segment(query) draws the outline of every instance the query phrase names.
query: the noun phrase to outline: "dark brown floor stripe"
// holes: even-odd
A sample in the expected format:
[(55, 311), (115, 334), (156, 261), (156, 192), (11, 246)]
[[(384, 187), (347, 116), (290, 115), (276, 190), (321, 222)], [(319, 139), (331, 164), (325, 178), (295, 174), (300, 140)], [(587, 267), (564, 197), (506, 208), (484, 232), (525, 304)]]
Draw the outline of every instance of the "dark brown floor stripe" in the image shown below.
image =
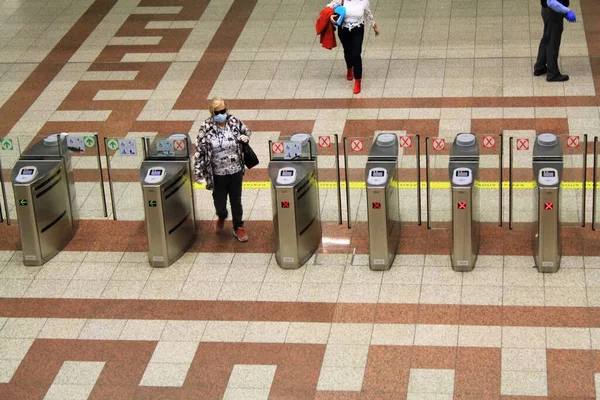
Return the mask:
[(366, 304), (279, 302), (156, 300), (111, 300), (89, 299), (42, 299), (30, 298), (22, 299), (2, 298), (0, 302), (0, 316), (10, 318), (65, 318), (110, 319), (173, 320), (250, 321), (341, 323), (414, 324), (493, 326), (565, 327), (600, 328), (600, 308), (589, 307), (494, 306), (458, 305), (409, 304)]
[[(147, 242), (145, 221), (82, 220), (72, 241), (65, 247), (64, 251), (118, 251), (141, 252), (147, 251)], [(250, 236), (250, 243), (240, 243), (229, 234), (219, 235), (214, 234), (211, 221), (201, 221), (199, 225), (198, 235), (189, 251), (196, 252), (273, 253), (275, 249), (275, 239), (272, 221), (246, 221), (246, 228)], [(507, 255), (532, 256), (531, 242), (533, 235), (533, 224), (513, 224), (513, 230), (509, 230), (506, 223), (503, 227), (493, 223), (481, 224), (480, 248), (479, 255)], [(450, 222), (438, 223), (431, 223), (432, 229), (427, 229), (426, 222), (421, 226), (406, 223), (402, 225), (398, 254), (415, 254), (448, 255), (451, 243)], [(327, 238), (346, 239), (346, 244), (324, 244), (318, 252), (337, 254), (368, 254), (369, 250), (367, 222), (353, 222), (350, 230), (345, 222), (341, 225), (335, 222), (323, 222), (323, 236)], [(589, 225), (584, 228), (577, 225), (563, 225), (561, 230), (562, 254), (566, 256), (600, 256), (600, 231), (593, 231)], [(20, 248), (19, 229), (17, 224), (10, 225), (0, 224), (0, 235), (3, 239), (0, 245), (0, 250), (16, 250)], [(226, 231), (229, 232), (230, 222), (226, 222)]]

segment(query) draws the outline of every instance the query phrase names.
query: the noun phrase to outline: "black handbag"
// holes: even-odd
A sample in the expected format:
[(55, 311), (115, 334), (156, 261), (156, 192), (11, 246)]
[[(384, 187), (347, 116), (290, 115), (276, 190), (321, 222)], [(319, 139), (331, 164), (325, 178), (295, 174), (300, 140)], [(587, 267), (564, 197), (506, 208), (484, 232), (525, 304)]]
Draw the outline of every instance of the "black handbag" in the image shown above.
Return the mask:
[(254, 167), (259, 164), (259, 160), (255, 153), (249, 144), (245, 143), (243, 143), (243, 147), (244, 163), (246, 167), (246, 168), (250, 169)]

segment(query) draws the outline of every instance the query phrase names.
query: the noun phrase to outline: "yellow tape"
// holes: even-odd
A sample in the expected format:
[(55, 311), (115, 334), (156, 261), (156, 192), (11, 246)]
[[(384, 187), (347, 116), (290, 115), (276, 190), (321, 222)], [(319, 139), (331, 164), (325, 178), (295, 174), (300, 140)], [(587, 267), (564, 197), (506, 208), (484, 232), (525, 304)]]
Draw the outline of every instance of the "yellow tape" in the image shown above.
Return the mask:
[[(243, 189), (269, 189), (271, 186), (269, 181), (249, 181), (243, 183)], [(478, 189), (487, 190), (499, 189), (499, 183), (496, 181), (477, 181), (475, 185)], [(530, 190), (536, 187), (535, 181), (520, 181), (518, 182), (513, 182), (513, 189), (518, 190)], [(417, 181), (402, 182), (393, 182), (392, 186), (399, 189), (406, 190), (417, 188)], [(561, 182), (561, 188), (565, 190), (581, 190), (583, 187), (583, 182)], [(446, 181), (435, 181), (430, 183), (430, 189), (450, 189), (450, 182)], [(322, 181), (318, 183), (320, 189), (337, 189), (337, 181)], [(367, 186), (364, 181), (353, 181), (349, 183), (350, 189), (363, 189)], [(205, 189), (206, 185), (195, 182), (194, 189)], [(503, 189), (509, 189), (510, 183), (505, 180), (502, 184)], [(586, 189), (593, 189), (593, 182), (586, 182)], [(421, 189), (427, 189), (427, 182), (421, 181)], [(346, 185), (343, 180), (340, 184), (340, 188), (345, 189)], [(596, 186), (600, 189), (600, 181)]]

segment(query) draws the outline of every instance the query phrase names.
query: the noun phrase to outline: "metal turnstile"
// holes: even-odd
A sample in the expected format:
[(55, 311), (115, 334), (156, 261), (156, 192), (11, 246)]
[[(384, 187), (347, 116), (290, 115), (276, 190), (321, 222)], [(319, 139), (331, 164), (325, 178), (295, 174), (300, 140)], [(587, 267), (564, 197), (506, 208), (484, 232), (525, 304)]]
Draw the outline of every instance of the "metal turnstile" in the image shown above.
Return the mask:
[(560, 243), (560, 186), (563, 169), (563, 157), (561, 144), (556, 135), (549, 133), (543, 133), (538, 136), (534, 144), (533, 155), (533, 173), (536, 184), (535, 195), (535, 227), (533, 244), (535, 263), (539, 272), (557, 272), (560, 267), (561, 248)]
[(457, 135), (452, 145), (449, 164), (449, 172), (451, 185), (452, 235), (451, 258), (452, 268), (456, 271), (470, 271), (474, 268), (478, 253), (480, 236), (478, 210), (478, 195), (475, 183), (478, 177), (479, 161), (479, 150), (477, 136), (471, 133), (462, 133)]
[[(151, 146), (145, 142), (145, 159), (140, 166), (140, 179), (142, 187), (148, 242), (148, 253), (150, 265), (154, 267), (167, 267), (176, 261), (184, 254), (194, 241), (196, 232), (196, 223), (193, 193), (193, 183), (191, 171), (189, 151), (189, 141), (186, 135), (174, 135), (167, 139), (156, 139), (155, 143)], [(175, 147), (185, 147), (183, 151), (162, 150), (158, 149), (169, 140), (173, 142), (184, 143)], [(169, 148), (173, 149), (172, 142)]]
[(394, 261), (400, 238), (399, 193), (397, 185), (397, 168), (399, 147), (397, 135), (393, 134), (379, 134), (373, 142), (366, 166), (366, 185), (369, 240), (369, 265), (372, 270), (388, 270)]
[(276, 259), (279, 266), (284, 269), (296, 269), (303, 265), (317, 249), (321, 241), (322, 234), (320, 215), (316, 145), (310, 134), (294, 134), (286, 146), (296, 146), (293, 154), (286, 153), (286, 160), (272, 159), (268, 166), (271, 188), (274, 230), (276, 234)]
[(19, 225), (24, 266), (38, 266), (42, 265), (53, 257), (68, 244), (76, 231), (78, 218), (77, 211), (76, 197), (71, 156), (67, 144), (67, 134), (62, 133), (52, 135), (40, 141), (21, 154), (12, 171), (12, 182)]

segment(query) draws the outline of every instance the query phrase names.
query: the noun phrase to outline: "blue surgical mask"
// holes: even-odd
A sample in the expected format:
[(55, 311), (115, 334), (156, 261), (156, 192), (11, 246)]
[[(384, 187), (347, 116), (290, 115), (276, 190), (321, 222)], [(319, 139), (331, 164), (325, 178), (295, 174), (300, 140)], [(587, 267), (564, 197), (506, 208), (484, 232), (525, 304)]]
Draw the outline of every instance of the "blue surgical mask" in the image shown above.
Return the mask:
[(226, 121), (227, 117), (227, 115), (225, 114), (215, 114), (213, 117), (214, 121), (217, 123), (223, 123)]

